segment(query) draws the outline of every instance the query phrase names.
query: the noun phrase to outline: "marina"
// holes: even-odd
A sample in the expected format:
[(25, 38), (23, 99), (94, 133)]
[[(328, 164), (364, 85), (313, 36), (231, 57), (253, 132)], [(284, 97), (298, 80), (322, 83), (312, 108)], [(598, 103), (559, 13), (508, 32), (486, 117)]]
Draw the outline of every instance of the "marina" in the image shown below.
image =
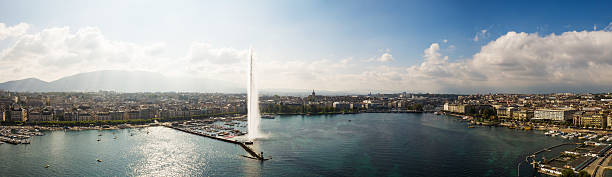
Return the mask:
[(30, 144), (31, 142), (31, 138), (34, 136), (42, 136), (45, 135), (38, 130), (39, 129), (33, 129), (35, 130), (31, 131), (28, 129), (17, 129), (7, 128), (3, 128), (1, 129), (0, 130), (0, 142), (3, 142), (11, 144)]
[(255, 152), (249, 145), (253, 145), (253, 141), (248, 141), (246, 137), (244, 117), (236, 117), (224, 118), (221, 117), (208, 120), (194, 120), (182, 122), (167, 123), (163, 126), (184, 132), (209, 138), (220, 141), (234, 144), (238, 145), (246, 151), (250, 156), (249, 158), (257, 159), (262, 161), (269, 160), (269, 158), (264, 158), (263, 152), (259, 153)]

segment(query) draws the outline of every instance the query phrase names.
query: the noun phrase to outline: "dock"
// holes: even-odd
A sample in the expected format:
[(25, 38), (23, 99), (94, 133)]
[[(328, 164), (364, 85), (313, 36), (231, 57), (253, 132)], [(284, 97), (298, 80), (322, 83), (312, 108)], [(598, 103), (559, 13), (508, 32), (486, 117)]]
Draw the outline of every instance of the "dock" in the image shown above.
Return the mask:
[(534, 156), (540, 153), (550, 151), (555, 148), (566, 145), (578, 144), (582, 144), (580, 143), (564, 143), (556, 145), (555, 145), (548, 148), (543, 149), (532, 154), (532, 156)]
[(269, 160), (269, 159), (264, 158), (262, 154), (259, 154), (257, 153), (251, 148), (244, 143), (236, 140), (232, 140), (208, 135), (203, 133), (192, 131), (185, 129), (180, 128), (167, 125), (164, 125), (164, 128), (165, 127), (188, 133), (205, 137), (221, 141), (238, 145), (244, 149), (247, 152), (255, 159), (262, 161)]

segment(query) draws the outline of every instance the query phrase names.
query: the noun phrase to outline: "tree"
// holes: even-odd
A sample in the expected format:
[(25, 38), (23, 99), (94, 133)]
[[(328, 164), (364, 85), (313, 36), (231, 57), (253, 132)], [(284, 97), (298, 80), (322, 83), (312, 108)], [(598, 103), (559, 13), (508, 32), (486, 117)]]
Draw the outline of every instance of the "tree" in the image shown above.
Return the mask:
[(577, 176), (578, 177), (591, 177), (591, 175), (587, 172), (583, 170), (579, 172)]
[(558, 176), (560, 177), (576, 177), (576, 175), (573, 170), (569, 169), (565, 169), (563, 170), (561, 175)]

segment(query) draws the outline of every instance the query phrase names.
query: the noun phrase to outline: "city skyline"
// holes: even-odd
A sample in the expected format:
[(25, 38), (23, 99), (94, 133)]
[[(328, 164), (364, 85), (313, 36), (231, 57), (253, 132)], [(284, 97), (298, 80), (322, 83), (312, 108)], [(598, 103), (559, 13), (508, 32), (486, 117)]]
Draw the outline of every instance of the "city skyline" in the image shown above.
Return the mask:
[[(471, 1), (438, 3), (421, 1), (401, 2), (363, 2), (353, 4), (347, 1), (325, 2), (317, 1), (295, 2), (266, 1), (262, 2), (218, 2), (148, 3), (135, 1), (110, 3), (69, 1), (61, 4), (46, 2), (2, 2), (0, 8), (0, 67), (3, 71), (0, 82), (34, 77), (48, 82), (78, 73), (107, 70), (149, 71), (172, 77), (187, 77), (224, 80), (240, 84), (246, 82), (246, 68), (249, 45), (255, 47), (260, 89), (310, 89), (364, 93), (370, 91), (384, 92), (477, 93), (494, 93), (609, 92), (612, 85), (611, 75), (612, 21), (609, 10), (611, 3), (600, 1), (578, 4), (554, 1), (503, 3), (495, 3)], [(178, 12), (164, 15), (167, 10)]]

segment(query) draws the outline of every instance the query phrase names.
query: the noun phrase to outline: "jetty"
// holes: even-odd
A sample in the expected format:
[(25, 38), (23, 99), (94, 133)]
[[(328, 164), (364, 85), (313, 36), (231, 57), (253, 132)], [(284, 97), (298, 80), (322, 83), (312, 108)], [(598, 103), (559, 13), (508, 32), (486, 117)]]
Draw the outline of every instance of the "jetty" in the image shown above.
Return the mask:
[(551, 151), (553, 149), (561, 146), (568, 145), (579, 144), (583, 144), (581, 143), (564, 143), (556, 145), (555, 145), (548, 148), (543, 149), (536, 152), (531, 155), (534, 156), (540, 153), (545, 152)]
[(190, 130), (185, 128), (181, 128), (168, 125), (164, 125), (164, 127), (165, 127), (188, 133), (205, 137), (221, 141), (238, 145), (241, 147), (252, 156), (252, 158), (262, 161), (269, 160), (269, 157), (268, 159), (264, 158), (263, 153), (259, 154), (257, 153), (251, 148), (244, 143), (236, 140), (227, 139), (219, 137), (207, 135), (207, 134), (202, 133)]

